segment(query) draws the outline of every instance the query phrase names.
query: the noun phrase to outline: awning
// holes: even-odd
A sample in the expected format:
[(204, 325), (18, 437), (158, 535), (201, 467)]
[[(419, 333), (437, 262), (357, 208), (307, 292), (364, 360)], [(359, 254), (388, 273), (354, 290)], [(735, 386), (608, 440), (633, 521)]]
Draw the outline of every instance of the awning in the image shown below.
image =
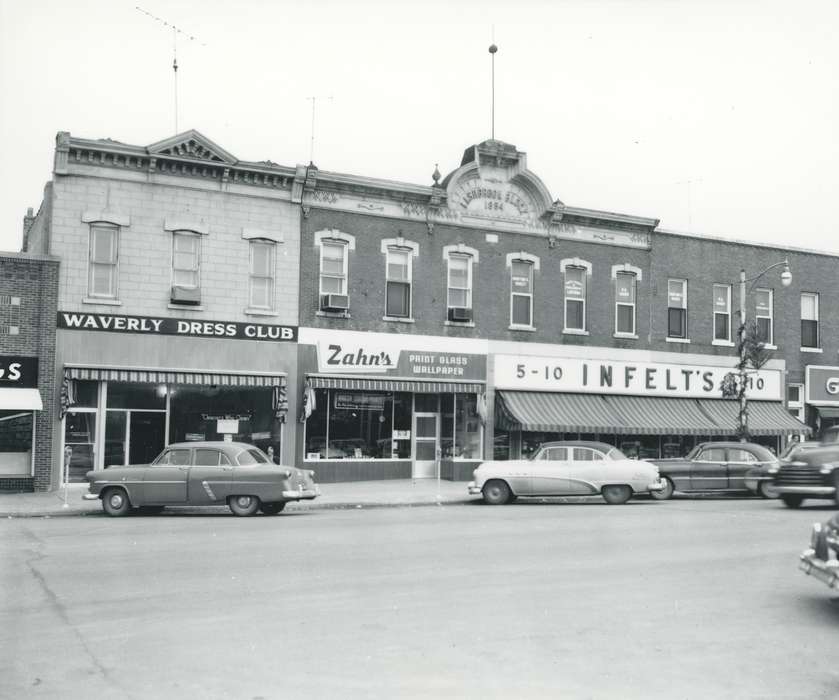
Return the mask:
[(240, 387), (273, 387), (286, 385), (286, 375), (280, 374), (214, 372), (203, 370), (180, 370), (106, 367), (89, 367), (65, 366), (65, 377), (77, 380), (100, 380), (136, 383), (227, 386)]
[(829, 407), (815, 406), (821, 418), (826, 419), (834, 419), (839, 418), (839, 407)]
[(0, 410), (42, 410), (43, 406), (39, 390), (35, 388), (0, 388)]
[[(786, 410), (781, 402), (761, 401), (749, 401), (748, 406), (748, 429), (751, 434), (764, 436), (783, 435), (794, 433), (811, 433), (812, 429), (794, 417)], [(697, 399), (699, 406), (712, 420), (720, 426), (714, 433), (721, 435), (737, 434), (739, 403), (734, 400)]]
[(409, 379), (389, 378), (343, 377), (310, 375), (308, 378), (313, 388), (325, 388), (372, 391), (427, 393), (473, 393), (480, 394), (485, 391), (484, 383), (472, 382), (464, 382), (426, 381)]
[(510, 428), (513, 423), (517, 429), (528, 431), (626, 433), (633, 432), (601, 395), (539, 392), (499, 391), (496, 394), (501, 405), (499, 412)]
[(609, 395), (605, 397), (607, 402), (631, 429), (631, 433), (651, 435), (708, 435), (718, 432), (716, 423), (698, 407), (696, 400), (683, 398), (626, 396)]

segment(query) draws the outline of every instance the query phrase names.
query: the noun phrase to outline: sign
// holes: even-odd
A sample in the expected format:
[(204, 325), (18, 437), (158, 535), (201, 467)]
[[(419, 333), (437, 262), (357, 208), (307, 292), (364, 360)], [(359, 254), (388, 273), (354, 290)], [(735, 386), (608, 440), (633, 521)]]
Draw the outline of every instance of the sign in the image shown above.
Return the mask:
[(389, 337), (382, 339), (366, 339), (362, 333), (354, 338), (335, 340), (317, 340), (318, 368), (320, 372), (335, 374), (372, 374), (405, 378), (475, 380), (484, 381), (486, 376), (486, 357), (482, 355), (452, 352), (422, 351), (406, 350), (399, 348), (403, 341)]
[[(666, 396), (682, 398), (722, 398), (720, 384), (727, 373), (736, 371), (733, 366), (692, 365), (577, 359), (507, 355), (495, 355), (494, 360), (495, 388), (531, 391), (547, 391), (577, 393), (617, 394), (650, 396)], [(749, 399), (766, 400), (782, 400), (782, 371), (764, 369), (747, 375), (747, 395)], [(839, 391), (839, 372), (837, 372), (837, 386)], [(835, 399), (839, 404), (839, 393)]]
[(0, 358), (0, 387), (37, 388), (38, 384), (38, 357), (12, 356), (8, 356), (2, 355)]
[(282, 342), (297, 342), (297, 326), (292, 326), (224, 321), (200, 321), (171, 318), (83, 313), (59, 311), (57, 317), (57, 325), (58, 329), (97, 331), (151, 335), (168, 335), (209, 338), (220, 338)]
[(383, 411), (386, 396), (361, 392), (335, 392), (334, 397), (334, 405), (335, 409), (361, 410), (374, 411)]
[(204, 433), (185, 433), (185, 441), (204, 441), (206, 438)]
[(239, 431), (239, 421), (236, 420), (221, 419), (217, 421), (217, 427), (216, 431), (218, 434), (229, 435), (237, 434)]
[(392, 430), (392, 440), (409, 440), (411, 437), (411, 430)]
[(805, 396), (806, 403), (825, 406), (839, 406), (839, 367), (823, 366), (807, 366), (805, 378), (806, 387)]

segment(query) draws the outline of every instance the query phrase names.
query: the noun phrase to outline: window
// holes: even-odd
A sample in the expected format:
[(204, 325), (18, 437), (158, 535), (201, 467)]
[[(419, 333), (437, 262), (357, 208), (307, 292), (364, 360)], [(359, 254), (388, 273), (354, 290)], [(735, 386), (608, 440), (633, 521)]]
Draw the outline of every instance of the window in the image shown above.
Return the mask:
[(789, 413), (803, 422), (805, 417), (804, 396), (804, 386), (800, 384), (790, 384), (787, 388), (787, 408)]
[(543, 460), (558, 461), (568, 461), (568, 450), (564, 447), (553, 447), (544, 449), (540, 455), (539, 459)]
[(118, 252), (119, 228), (114, 226), (92, 225), (90, 230), (89, 273), (88, 296), (116, 299), (117, 295), (118, 279)]
[(730, 322), (731, 308), (731, 285), (714, 284), (713, 289), (714, 336), (714, 341), (720, 341), (731, 342), (731, 326)]
[(320, 295), (328, 294), (345, 295), (347, 287), (347, 245), (340, 241), (328, 242), (324, 240), (321, 246), (320, 271)]
[(626, 335), (635, 335), (635, 313), (636, 291), (636, 274), (627, 272), (618, 272), (615, 277), (616, 333)]
[(759, 340), (764, 343), (769, 345), (773, 345), (773, 291), (769, 289), (758, 289), (756, 292), (756, 321)]
[(814, 293), (801, 293), (801, 346), (807, 348), (819, 348), (818, 312), (819, 314), (819, 295)]
[(197, 466), (218, 466), (220, 463), (220, 457), (221, 453), (217, 450), (213, 449), (196, 449), (194, 463)]
[(469, 255), (453, 255), (448, 256), (447, 304), (448, 308), (459, 308), (472, 309), (472, 259)]
[(678, 339), (687, 339), (687, 280), (671, 279), (668, 282), (668, 324), (667, 337)]
[(602, 454), (598, 451), (586, 448), (579, 448), (575, 447), (573, 450), (573, 457), (574, 461), (600, 461), (604, 459)]
[(564, 326), (565, 330), (577, 330), (584, 331), (586, 326), (586, 298), (587, 294), (586, 281), (587, 273), (586, 269), (577, 267), (566, 267), (565, 272), (565, 286), (564, 290), (565, 300), (565, 313)]
[(163, 454), (154, 464), (163, 466), (172, 465), (189, 465), (190, 461), (190, 449), (173, 449), (165, 451)]
[(17, 296), (5, 295), (0, 295), (0, 335), (18, 335), (20, 332), (20, 320), (21, 298)]
[(709, 448), (702, 451), (698, 456), (696, 461), (707, 462), (726, 462), (725, 448)]
[(250, 291), (249, 304), (251, 308), (259, 309), (272, 310), (274, 306), (274, 259), (275, 243), (267, 241), (254, 240), (250, 241)]
[(728, 452), (728, 461), (736, 463), (753, 463), (758, 461), (756, 457), (750, 452), (746, 450), (737, 448), (731, 448)]
[(518, 326), (532, 326), (533, 278), (533, 265), (530, 261), (518, 260), (513, 260), (511, 264), (511, 325)]
[(173, 234), (173, 286), (183, 287), (195, 289), (200, 286), (199, 272), (200, 268), (200, 236), (194, 233), (176, 230)]
[(411, 263), (412, 253), (411, 249), (395, 248), (388, 248), (386, 255), (386, 315), (391, 317), (408, 318), (411, 314), (411, 280), (412, 276)]

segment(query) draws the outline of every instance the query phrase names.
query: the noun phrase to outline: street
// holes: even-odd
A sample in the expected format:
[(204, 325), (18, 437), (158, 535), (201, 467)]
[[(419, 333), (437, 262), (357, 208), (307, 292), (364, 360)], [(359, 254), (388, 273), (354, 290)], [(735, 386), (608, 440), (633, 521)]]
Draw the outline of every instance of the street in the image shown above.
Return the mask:
[(624, 506), (524, 502), (498, 508), (472, 503), (441, 506), (290, 512), (274, 517), (235, 518), (225, 512), (169, 511), (157, 516), (7, 519), (0, 524), (0, 572), (3, 594), (0, 604), (0, 696), (7, 698), (407, 698), (833, 698), (839, 696), (839, 671), (836, 662), (839, 598), (797, 569), (797, 556), (808, 544), (811, 523), (828, 519), (835, 508), (816, 503), (795, 511), (764, 499), (678, 498), (671, 501), (634, 500)]

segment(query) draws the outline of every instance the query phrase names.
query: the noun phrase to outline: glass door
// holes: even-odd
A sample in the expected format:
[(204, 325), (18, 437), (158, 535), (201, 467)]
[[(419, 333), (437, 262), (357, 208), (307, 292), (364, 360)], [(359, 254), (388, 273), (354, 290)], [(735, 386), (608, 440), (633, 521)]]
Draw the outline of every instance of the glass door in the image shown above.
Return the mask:
[(96, 410), (92, 411), (71, 411), (66, 414), (65, 419), (63, 466), (66, 470), (69, 465), (69, 482), (83, 482), (87, 471), (95, 469), (96, 419)]
[(425, 413), (415, 412), (413, 429), (414, 441), (414, 458), (412, 474), (412, 478), (433, 478), (437, 476), (437, 458), (439, 446), (440, 426), (440, 418), (439, 413)]
[(139, 411), (130, 410), (129, 437), (129, 464), (147, 464), (156, 458), (164, 448), (165, 428), (165, 412)]

